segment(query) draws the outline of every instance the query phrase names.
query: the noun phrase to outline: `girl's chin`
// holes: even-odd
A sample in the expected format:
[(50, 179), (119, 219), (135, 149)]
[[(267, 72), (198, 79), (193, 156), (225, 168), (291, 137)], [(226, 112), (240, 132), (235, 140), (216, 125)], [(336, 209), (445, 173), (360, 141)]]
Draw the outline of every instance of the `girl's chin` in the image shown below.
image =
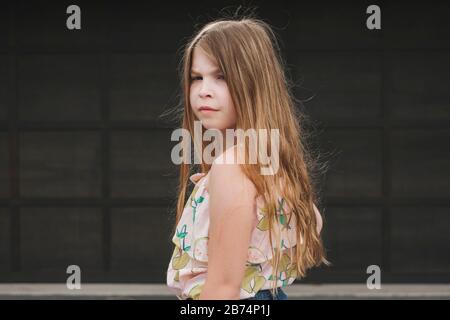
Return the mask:
[(222, 126), (219, 126), (215, 123), (211, 121), (205, 120), (201, 120), (202, 124), (205, 129), (218, 129)]

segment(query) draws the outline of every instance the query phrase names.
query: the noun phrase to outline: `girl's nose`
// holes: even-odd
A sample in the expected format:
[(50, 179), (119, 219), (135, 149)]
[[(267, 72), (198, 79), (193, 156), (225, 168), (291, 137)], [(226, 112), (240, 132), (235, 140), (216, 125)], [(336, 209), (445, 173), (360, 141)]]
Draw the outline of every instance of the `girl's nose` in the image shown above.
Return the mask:
[(199, 92), (199, 96), (202, 98), (207, 97), (207, 96), (211, 97), (211, 90), (209, 86), (209, 84), (207, 84), (207, 81), (203, 81)]

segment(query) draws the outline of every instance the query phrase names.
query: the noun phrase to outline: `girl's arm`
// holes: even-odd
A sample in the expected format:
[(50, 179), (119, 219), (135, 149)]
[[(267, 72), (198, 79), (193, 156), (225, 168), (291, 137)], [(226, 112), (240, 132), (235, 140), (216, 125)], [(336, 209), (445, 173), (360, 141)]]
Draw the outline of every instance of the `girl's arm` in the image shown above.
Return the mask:
[[(253, 184), (244, 174), (241, 170), (239, 164), (223, 164), (213, 163), (208, 184), (208, 190), (210, 197), (210, 220), (208, 250), (208, 265), (207, 278), (200, 295), (199, 299), (228, 299), (240, 299), (240, 289), (244, 277), (249, 245), (256, 216), (255, 212), (256, 208), (256, 190)], [(230, 159), (228, 154), (233, 153), (233, 149), (229, 149), (223, 155), (228, 152), (227, 159)]]
[(316, 216), (317, 225), (317, 229), (316, 229), (318, 234), (320, 234), (321, 231), (323, 226), (323, 221), (320, 213), (316, 206), (314, 204), (314, 209)]

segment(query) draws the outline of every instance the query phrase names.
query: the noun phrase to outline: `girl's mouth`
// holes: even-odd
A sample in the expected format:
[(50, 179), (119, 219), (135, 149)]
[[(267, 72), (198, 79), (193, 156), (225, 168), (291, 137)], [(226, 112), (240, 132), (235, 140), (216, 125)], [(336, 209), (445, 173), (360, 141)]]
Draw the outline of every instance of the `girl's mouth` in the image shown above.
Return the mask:
[(200, 111), (204, 113), (210, 113), (215, 112), (218, 110), (208, 109), (201, 109)]
[(202, 112), (205, 113), (210, 113), (212, 112), (219, 111), (210, 107), (204, 106), (202, 106), (198, 109)]

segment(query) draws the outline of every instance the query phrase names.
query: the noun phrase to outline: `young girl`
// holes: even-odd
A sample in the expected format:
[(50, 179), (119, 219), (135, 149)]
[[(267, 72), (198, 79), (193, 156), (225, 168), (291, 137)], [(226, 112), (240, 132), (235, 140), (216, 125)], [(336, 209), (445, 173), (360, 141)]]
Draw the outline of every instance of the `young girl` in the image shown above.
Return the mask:
[[(184, 108), (182, 123), (183, 128), (194, 134), (194, 121), (201, 121), (202, 130), (210, 129), (219, 130), (225, 137), (226, 129), (279, 129), (278, 168), (272, 175), (261, 175), (261, 164), (236, 163), (236, 144), (215, 155), (213, 163), (201, 162), (199, 173), (192, 174), (190, 163), (181, 163), (175, 230), (173, 237), (174, 251), (167, 270), (167, 286), (181, 299), (288, 299), (281, 288), (291, 284), (295, 279), (305, 277), (307, 269), (323, 263), (327, 264), (320, 235), (322, 220), (319, 212), (314, 204), (316, 199), (308, 171), (308, 156), (301, 141), (302, 137), (294, 103), (284, 72), (276, 37), (268, 24), (252, 16), (239, 19), (219, 19), (205, 25), (188, 43), (183, 53), (182, 67)], [(187, 189), (189, 180), (194, 183), (194, 188), (186, 202)], [(245, 152), (249, 157), (250, 148), (245, 144)]]

